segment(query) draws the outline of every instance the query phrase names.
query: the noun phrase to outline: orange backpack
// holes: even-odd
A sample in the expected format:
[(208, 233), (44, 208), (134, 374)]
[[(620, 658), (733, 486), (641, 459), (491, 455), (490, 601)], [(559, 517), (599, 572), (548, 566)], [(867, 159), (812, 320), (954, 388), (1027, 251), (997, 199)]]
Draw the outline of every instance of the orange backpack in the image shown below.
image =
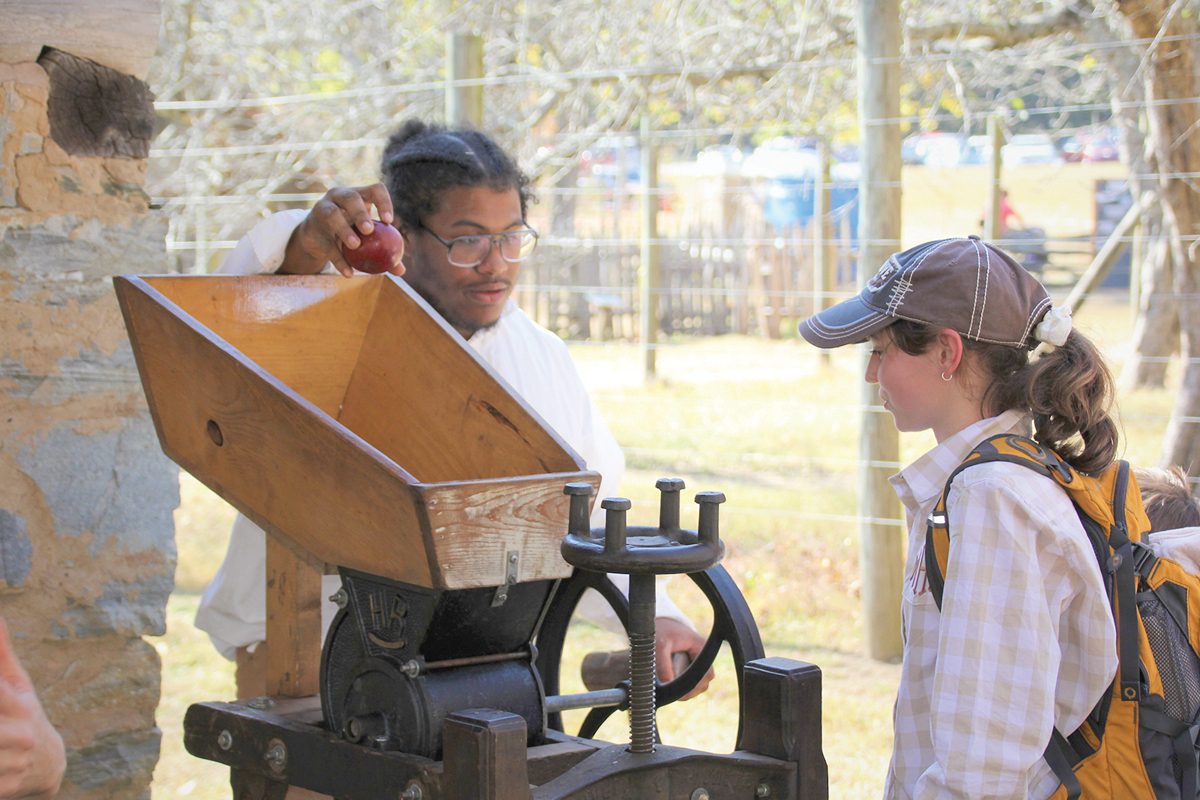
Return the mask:
[(1104, 695), (1080, 728), (1066, 736), (1054, 729), (1044, 757), (1062, 784), (1050, 800), (1113, 798), (1121, 800), (1193, 800), (1198, 797), (1197, 744), (1200, 718), (1200, 576), (1174, 559), (1157, 554), (1135, 477), (1131, 475), (1128, 463), (1120, 460), (1096, 478), (1075, 471), (1053, 451), (1026, 437), (1004, 433), (980, 443), (950, 476), (928, 524), (926, 539), (926, 568), (933, 595), (940, 609), (946, 572), (950, 538), (946, 505), (950, 485), (957, 473), (977, 464), (999, 461), (1020, 464), (1057, 481), (1068, 492), (1096, 554), (1110, 599), (1117, 630), (1119, 669), (1110, 691)]

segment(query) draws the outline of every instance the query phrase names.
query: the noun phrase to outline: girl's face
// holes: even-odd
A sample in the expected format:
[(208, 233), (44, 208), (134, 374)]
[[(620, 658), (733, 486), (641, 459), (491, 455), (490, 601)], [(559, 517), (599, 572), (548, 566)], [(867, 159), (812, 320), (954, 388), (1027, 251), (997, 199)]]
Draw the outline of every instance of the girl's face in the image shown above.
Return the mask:
[(916, 356), (907, 354), (895, 344), (887, 329), (870, 337), (872, 349), (865, 376), (867, 383), (879, 384), (879, 392), (886, 409), (892, 412), (898, 431), (913, 432), (934, 429), (937, 434), (945, 418), (947, 409), (944, 401), (945, 387), (935, 348)]

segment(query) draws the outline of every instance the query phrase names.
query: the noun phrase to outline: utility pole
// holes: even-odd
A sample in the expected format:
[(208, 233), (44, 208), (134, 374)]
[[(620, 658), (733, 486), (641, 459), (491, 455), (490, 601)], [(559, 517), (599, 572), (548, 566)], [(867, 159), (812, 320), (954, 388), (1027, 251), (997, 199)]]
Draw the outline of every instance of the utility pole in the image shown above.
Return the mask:
[[(892, 253), (900, 249), (901, 209), (900, 106), (900, 27), (899, 0), (859, 0), (857, 76), (861, 155), (858, 280), (860, 290)], [(903, 655), (900, 612), (904, 557), (902, 528), (891, 520), (902, 519), (899, 502), (887, 479), (896, 469), (882, 465), (899, 461), (899, 436), (890, 414), (884, 410), (875, 385), (863, 382), (859, 445), (858, 494), (861, 580), (866, 653), (876, 660), (892, 660)], [(863, 373), (868, 355), (862, 351)]]
[(445, 106), (446, 124), (451, 127), (482, 127), (483, 117), (483, 86), (479, 83), (466, 85), (462, 82), (479, 81), (484, 77), (483, 62), (483, 37), (474, 34), (449, 32), (446, 37), (446, 75)]

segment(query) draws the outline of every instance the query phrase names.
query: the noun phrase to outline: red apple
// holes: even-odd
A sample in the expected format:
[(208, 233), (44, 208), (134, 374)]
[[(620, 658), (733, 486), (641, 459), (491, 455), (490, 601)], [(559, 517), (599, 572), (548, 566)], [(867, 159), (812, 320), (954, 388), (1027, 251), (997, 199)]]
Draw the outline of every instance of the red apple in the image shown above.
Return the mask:
[(360, 271), (375, 274), (386, 272), (401, 260), (404, 250), (404, 241), (398, 230), (389, 224), (373, 220), (373, 230), (370, 235), (355, 231), (361, 242), (357, 248), (349, 248), (343, 242), (341, 249), (345, 261), (353, 268)]

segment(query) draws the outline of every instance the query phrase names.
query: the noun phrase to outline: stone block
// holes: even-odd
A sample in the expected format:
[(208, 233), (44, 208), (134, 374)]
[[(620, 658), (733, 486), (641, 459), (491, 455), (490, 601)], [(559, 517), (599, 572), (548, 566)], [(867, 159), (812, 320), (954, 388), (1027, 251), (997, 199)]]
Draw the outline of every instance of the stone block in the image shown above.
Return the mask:
[(104, 798), (150, 798), (149, 784), (159, 757), (162, 732), (156, 727), (146, 729), (116, 732), (104, 735), (85, 746), (77, 748), (67, 748), (67, 768), (64, 777), (64, 790), (58, 797), (73, 797), (73, 788), (90, 792), (86, 796), (95, 797), (98, 790)]
[[(17, 64), (0, 63), (0, 399), (5, 425), (0, 428), (0, 615), (8, 622), (16, 651), (30, 673), (51, 722), (63, 735), (69, 762), (59, 800), (148, 800), (162, 735), (155, 723), (161, 667), (157, 652), (140, 636), (165, 633), (165, 604), (172, 587), (175, 557), (173, 511), (178, 504), (178, 470), (161, 454), (110, 282), (112, 274), (165, 272), (167, 218), (150, 210), (144, 189), (145, 161), (131, 157), (144, 150), (146, 94), (137, 114), (117, 111), (118, 125), (85, 130), (93, 142), (72, 154), (52, 138), (48, 108), (56, 94), (45, 68), (31, 61)], [(76, 81), (73, 92), (58, 93), (59, 110), (74, 97), (85, 129), (108, 104), (93, 87)], [(139, 88), (132, 78), (109, 75), (108, 85)], [(94, 8), (111, 11), (112, 0), (94, 0)], [(59, 71), (58, 88), (74, 78)]]
[(25, 531), (27, 520), (22, 516), (0, 509), (0, 577), (9, 587), (20, 587), (30, 571), (32, 562), (32, 543)]

